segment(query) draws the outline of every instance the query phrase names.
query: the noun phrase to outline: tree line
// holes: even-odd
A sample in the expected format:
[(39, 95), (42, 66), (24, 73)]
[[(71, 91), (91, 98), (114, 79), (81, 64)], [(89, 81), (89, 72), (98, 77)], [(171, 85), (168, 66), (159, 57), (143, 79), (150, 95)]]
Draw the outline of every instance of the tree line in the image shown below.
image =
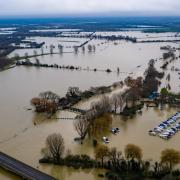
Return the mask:
[(116, 148), (110, 148), (104, 145), (99, 144), (94, 147), (94, 158), (91, 157), (85, 154), (79, 155), (73, 155), (69, 149), (65, 151), (64, 138), (59, 134), (52, 134), (47, 137), (46, 141), (46, 145), (42, 152), (44, 156), (39, 162), (42, 163), (52, 163), (54, 164), (77, 168), (103, 168), (107, 169), (106, 177), (110, 180), (117, 180), (122, 178), (125, 179), (146, 179), (144, 178), (160, 179), (168, 175), (176, 177), (180, 177), (180, 171), (174, 168), (180, 163), (180, 151), (173, 149), (166, 149), (162, 151), (160, 157), (160, 161), (153, 162), (151, 161), (143, 160), (143, 153), (142, 149), (138, 146), (133, 144), (127, 144), (124, 149), (124, 153)]

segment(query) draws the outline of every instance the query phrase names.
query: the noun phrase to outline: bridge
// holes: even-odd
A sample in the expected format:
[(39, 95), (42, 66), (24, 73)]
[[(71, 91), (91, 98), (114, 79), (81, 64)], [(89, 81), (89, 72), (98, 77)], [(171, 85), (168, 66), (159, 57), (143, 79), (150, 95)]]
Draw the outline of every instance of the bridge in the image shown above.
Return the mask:
[(1, 167), (6, 170), (11, 172), (19, 176), (23, 179), (32, 180), (54, 180), (56, 179), (44, 173), (39, 171), (39, 170), (33, 168), (28, 165), (9, 156), (1, 152), (0, 153), (0, 167)]

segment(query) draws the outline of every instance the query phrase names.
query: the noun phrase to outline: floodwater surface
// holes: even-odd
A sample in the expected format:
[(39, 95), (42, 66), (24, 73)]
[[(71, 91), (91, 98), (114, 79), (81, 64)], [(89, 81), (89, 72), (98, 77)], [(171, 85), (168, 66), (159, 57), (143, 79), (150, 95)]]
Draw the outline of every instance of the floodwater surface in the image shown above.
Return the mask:
[[(65, 49), (67, 53), (37, 57), (41, 63), (81, 66), (83, 69), (88, 67), (91, 69), (96, 68), (99, 70), (106, 70), (108, 67), (114, 71), (109, 74), (103, 71), (99, 71), (95, 72), (91, 71), (83, 70), (74, 71), (51, 68), (39, 68), (18, 66), (12, 69), (6, 71), (0, 72), (0, 128), (0, 150), (28, 164), (61, 180), (92, 179), (98, 180), (98, 173), (105, 172), (102, 170), (76, 170), (68, 168), (49, 165), (41, 165), (37, 162), (42, 157), (41, 150), (45, 145), (46, 138), (49, 134), (56, 133), (61, 133), (64, 139), (66, 149), (70, 149), (75, 154), (81, 154), (85, 153), (93, 157), (94, 155), (94, 149), (92, 143), (92, 138), (87, 138), (82, 146), (72, 140), (78, 136), (73, 126), (73, 120), (67, 120), (57, 119), (60, 117), (68, 117), (73, 118), (77, 114), (63, 111), (57, 113), (52, 119), (48, 119), (42, 114), (36, 114), (33, 110), (27, 110), (32, 108), (30, 104), (31, 98), (38, 96), (39, 93), (49, 90), (56, 93), (62, 97), (66, 94), (68, 87), (73, 86), (79, 87), (82, 91), (95, 86), (109, 85), (122, 80), (130, 74), (128, 73), (132, 73), (133, 77), (140, 75), (144, 72), (150, 59), (157, 59), (158, 64), (162, 63), (160, 59), (163, 52), (159, 47), (169, 44), (178, 48), (178, 44), (166, 43), (159, 43), (137, 44), (130, 43), (123, 41), (117, 41), (117, 44), (98, 40), (93, 40), (89, 43), (96, 46), (96, 51), (91, 53), (81, 51), (74, 55), (73, 48)], [(107, 129), (100, 132), (96, 138), (100, 143), (102, 136), (108, 136), (110, 141), (107, 147), (116, 147), (123, 152), (125, 146), (129, 143), (135, 144), (141, 147), (143, 151), (143, 158), (156, 160), (159, 159), (161, 151), (167, 148), (173, 148), (179, 150), (180, 146), (178, 142), (180, 137), (179, 133), (167, 142), (157, 137), (153, 137), (148, 134), (148, 131), (153, 128), (161, 122), (171, 116), (176, 112), (180, 110), (180, 108), (167, 108), (162, 111), (156, 108), (143, 109), (142, 115), (137, 115), (131, 119), (126, 119), (119, 116), (114, 116), (112, 122)], [(179, 92), (179, 78), (178, 73), (167, 70), (166, 74), (171, 73), (172, 75), (170, 83), (174, 92)], [(0, 179), (19, 179), (8, 174), (0, 168)], [(30, 54), (33, 54), (33, 50), (22, 49), (24, 50), (17, 50), (10, 55), (13, 56), (16, 52), (23, 56), (26, 51)], [(120, 127), (120, 133), (115, 136), (109, 132), (112, 127)], [(53, 38), (44, 38), (48, 46), (57, 40)], [(86, 103), (79, 103), (79, 107), (85, 108)], [(179, 58), (173, 65), (179, 67)], [(120, 69), (120, 74), (115, 73), (118, 66)], [(30, 61), (34, 62), (36, 58), (31, 58)], [(37, 38), (41, 41), (44, 39)], [(44, 47), (46, 50), (46, 43)], [(57, 45), (60, 39), (58, 39)]]

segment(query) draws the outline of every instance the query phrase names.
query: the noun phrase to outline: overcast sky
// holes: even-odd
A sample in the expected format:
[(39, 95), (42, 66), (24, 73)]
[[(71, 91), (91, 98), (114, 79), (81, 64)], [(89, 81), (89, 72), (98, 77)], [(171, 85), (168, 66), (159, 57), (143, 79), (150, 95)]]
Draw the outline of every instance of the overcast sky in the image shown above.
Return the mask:
[(0, 0), (0, 16), (25, 15), (70, 15), (74, 14), (79, 15), (85, 15), (83, 14), (90, 15), (102, 14), (117, 15), (156, 15), (180, 15), (180, 0)]

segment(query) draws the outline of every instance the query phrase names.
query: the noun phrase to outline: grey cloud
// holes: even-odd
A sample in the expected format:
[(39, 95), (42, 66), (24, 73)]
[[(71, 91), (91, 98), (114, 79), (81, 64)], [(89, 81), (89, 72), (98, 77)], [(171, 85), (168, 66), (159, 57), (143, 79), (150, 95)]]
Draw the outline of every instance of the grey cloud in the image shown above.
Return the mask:
[(154, 12), (158, 14), (176, 15), (180, 15), (180, 10), (179, 12), (180, 4), (180, 0), (0, 0), (0, 15), (18, 15), (45, 14), (49, 15), (54, 14), (60, 15), (62, 14), (66, 15), (71, 14), (84, 14), (88, 13), (88, 14), (112, 12), (120, 13), (125, 12), (131, 12), (129, 13), (137, 12), (141, 13), (142, 12)]

